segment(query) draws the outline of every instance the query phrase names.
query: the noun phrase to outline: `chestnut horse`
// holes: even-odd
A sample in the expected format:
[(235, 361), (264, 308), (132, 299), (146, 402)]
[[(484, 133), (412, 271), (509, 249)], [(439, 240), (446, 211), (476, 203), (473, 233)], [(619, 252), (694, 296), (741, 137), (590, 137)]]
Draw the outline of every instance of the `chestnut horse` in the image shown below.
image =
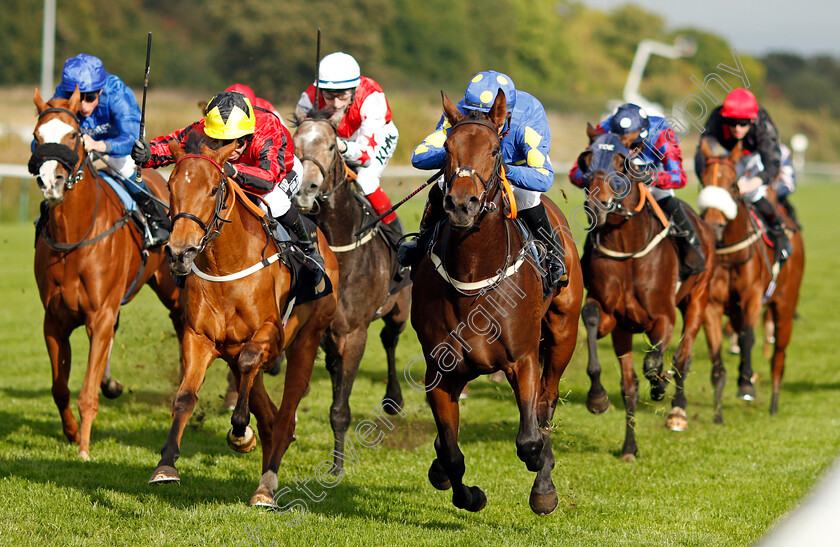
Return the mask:
[[(269, 229), (258, 210), (224, 174), (222, 166), (237, 144), (232, 142), (215, 150), (193, 139), (186, 153), (175, 140), (168, 145), (177, 162), (169, 180), (172, 201), (170, 213), (173, 220), (173, 230), (166, 248), (172, 270), (179, 275), (188, 275), (184, 289), (185, 323), (181, 359), (183, 378), (173, 403), (172, 427), (161, 452), (162, 456), (149, 483), (180, 481), (175, 465), (180, 452), (180, 442), (186, 423), (197, 401), (197, 394), (210, 364), (219, 357), (227, 362), (238, 381), (239, 394), (227, 441), (234, 450), (248, 453), (257, 443), (249, 422), (249, 411), (256, 416), (263, 454), (261, 480), (250, 504), (276, 506), (273, 497), (277, 484), (277, 473), (282, 457), (293, 439), (296, 409), (309, 384), (319, 342), (335, 314), (336, 296), (334, 292), (316, 300), (295, 306), (288, 319), (284, 318), (290, 297), (291, 274), (268, 235)], [(287, 359), (284, 393), (278, 410), (265, 391), (262, 371), (271, 369), (280, 352), (285, 350)], [(326, 246), (320, 245), (327, 273), (335, 289), (338, 276), (335, 257)]]
[(644, 332), (651, 341), (644, 360), (644, 376), (651, 382), (651, 398), (657, 401), (663, 399), (668, 380), (663, 371), (663, 358), (672, 336), (678, 306), (683, 316), (683, 334), (674, 361), (676, 391), (666, 424), (671, 430), (682, 431), (688, 427), (684, 382), (689, 369), (694, 341), (701, 326), (708, 295), (709, 280), (715, 264), (714, 237), (711, 228), (688, 208), (706, 257), (706, 271), (689, 277), (682, 284), (678, 280), (678, 257), (676, 247), (668, 238), (670, 222), (656, 204), (645, 184), (650, 175), (639, 171), (629, 159), (630, 152), (616, 135), (608, 133), (596, 138), (578, 160), (582, 171), (590, 173), (590, 181), (586, 191), (586, 206), (595, 217), (594, 230), (590, 233), (583, 261), (584, 277), (587, 281), (587, 296), (582, 315), (587, 334), (589, 357), (587, 372), (592, 380), (586, 407), (593, 413), (601, 413), (609, 409), (609, 399), (600, 381), (600, 365), (597, 354), (597, 339), (612, 333), (613, 346), (621, 366), (621, 382), (626, 411), (622, 460), (630, 462), (635, 461), (638, 450), (635, 437), (635, 413), (638, 402), (638, 381), (632, 360), (632, 337), (634, 333)]
[[(30, 167), (49, 207), (49, 218), (45, 228), (37, 234), (35, 256), (35, 275), (44, 309), (44, 335), (52, 367), (52, 393), (61, 417), (64, 433), (70, 442), (79, 444), (78, 457), (88, 461), (91, 429), (98, 410), (98, 385), (107, 398), (120, 396), (123, 387), (110, 376), (110, 354), (118, 322), (121, 303), (129, 302), (147, 282), (168, 309), (177, 332), (181, 331), (178, 291), (169, 272), (162, 248), (144, 250), (144, 238), (114, 190), (93, 169), (84, 152), (77, 112), (80, 100), (78, 90), (68, 100), (57, 98), (45, 103), (36, 87), (33, 99), (38, 111), (38, 118), (34, 131), (36, 148), (30, 161)], [(81, 430), (70, 408), (68, 381), (71, 365), (70, 334), (80, 325), (84, 325), (90, 341), (88, 364), (78, 401)], [(167, 198), (165, 181), (153, 170), (143, 170), (144, 176), (150, 187), (162, 198)]]
[(425, 390), (439, 432), (434, 443), (437, 457), (429, 470), (429, 480), (436, 489), (453, 489), (453, 505), (473, 512), (485, 507), (486, 497), (480, 488), (463, 484), (464, 457), (458, 446), (459, 424), (459, 396), (466, 384), (480, 375), (503, 371), (513, 389), (520, 412), (519, 432), (516, 438), (517, 455), (536, 476), (528, 502), (534, 512), (541, 515), (552, 513), (559, 501), (550, 475), (555, 463), (549, 435), (558, 395), (558, 384), (575, 348), (583, 287), (579, 260), (564, 215), (546, 196), (541, 197), (552, 224), (563, 239), (569, 284), (544, 298), (539, 259), (531, 255), (533, 247), (525, 239), (518, 223), (505, 219), (503, 195), (508, 184), (504, 177), (499, 132), (508, 115), (504, 93), (499, 92), (489, 114), (462, 115), (442, 92), (444, 112), (452, 127), (446, 141), (444, 207), (448, 221), (443, 223), (430, 254), (423, 257), (415, 272), (411, 321), (421, 343), (426, 363)]
[(752, 354), (756, 328), (761, 318), (762, 308), (766, 303), (775, 331), (775, 342), (771, 359), (772, 391), (770, 414), (777, 413), (780, 387), (785, 364), (785, 352), (790, 339), (804, 270), (805, 254), (801, 231), (797, 230), (793, 221), (781, 211), (791, 237), (794, 252), (782, 266), (772, 265), (773, 249), (768, 245), (739, 192), (735, 167), (742, 153), (739, 143), (729, 154), (713, 138), (705, 137), (701, 144), (701, 150), (707, 160), (701, 179), (702, 190), (698, 196), (698, 206), (705, 220), (715, 228), (718, 264), (711, 282), (709, 302), (705, 317), (705, 327), (712, 364), (711, 380), (715, 390), (715, 422), (722, 423), (722, 396), (726, 375), (721, 353), (722, 337), (722, 314), (727, 314), (738, 337), (740, 360), (737, 397), (752, 401), (756, 395), (753, 383)]
[[(343, 454), (346, 434), (351, 420), (349, 397), (365, 349), (369, 324), (376, 319), (382, 319), (384, 323), (380, 336), (387, 357), (388, 377), (384, 409), (391, 414), (403, 406), (403, 400), (397, 376), (395, 351), (399, 337), (407, 324), (410, 307), (410, 285), (405, 285), (392, 295), (389, 290), (396, 254), (383, 234), (375, 227), (355, 239), (352, 235), (371, 218), (360, 198), (353, 190), (347, 168), (336, 146), (336, 128), (325, 112), (321, 110), (299, 121), (294, 137), (295, 152), (304, 164), (301, 188), (294, 201), (300, 211), (311, 216), (325, 235), (338, 261), (340, 275), (338, 309), (323, 341), (326, 364), (331, 376), (333, 388), (333, 402), (330, 408), (330, 420), (335, 439), (335, 454)], [(343, 467), (343, 459), (335, 455), (333, 473), (340, 473)]]

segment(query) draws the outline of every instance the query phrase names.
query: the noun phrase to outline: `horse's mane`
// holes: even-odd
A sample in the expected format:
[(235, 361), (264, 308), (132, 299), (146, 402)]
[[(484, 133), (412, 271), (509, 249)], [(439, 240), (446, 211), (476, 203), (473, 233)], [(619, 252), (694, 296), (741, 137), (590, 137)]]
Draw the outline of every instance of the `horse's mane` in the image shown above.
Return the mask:
[(709, 149), (712, 153), (712, 157), (723, 157), (728, 155), (729, 153), (718, 141), (715, 137), (709, 136), (703, 136), (702, 139), (704, 141), (709, 145)]
[(331, 117), (336, 113), (329, 111), (326, 107), (319, 110), (313, 110), (308, 113), (304, 118), (300, 119), (296, 118), (292, 120), (292, 126), (296, 128), (300, 126), (300, 124), (307, 120), (322, 121), (330, 121)]

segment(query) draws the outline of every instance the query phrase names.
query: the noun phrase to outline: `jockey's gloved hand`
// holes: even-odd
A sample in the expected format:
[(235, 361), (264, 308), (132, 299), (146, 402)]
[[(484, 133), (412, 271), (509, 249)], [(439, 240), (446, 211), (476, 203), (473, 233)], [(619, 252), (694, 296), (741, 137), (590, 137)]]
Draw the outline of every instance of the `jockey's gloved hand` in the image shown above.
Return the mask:
[(235, 178), (238, 172), (234, 165), (226, 161), (223, 165), (225, 175), (231, 179)]
[(339, 153), (343, 154), (346, 153), (348, 146), (344, 139), (338, 138), (337, 141), (337, 145)]
[(142, 140), (136, 139), (131, 151), (131, 158), (139, 165), (143, 165), (151, 159), (151, 152), (149, 144)]

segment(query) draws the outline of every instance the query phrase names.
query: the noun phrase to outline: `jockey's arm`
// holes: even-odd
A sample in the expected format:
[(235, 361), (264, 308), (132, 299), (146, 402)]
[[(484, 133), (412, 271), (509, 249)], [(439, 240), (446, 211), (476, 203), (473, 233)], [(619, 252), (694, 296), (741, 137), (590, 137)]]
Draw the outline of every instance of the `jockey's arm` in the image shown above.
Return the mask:
[(415, 168), (426, 170), (435, 170), (443, 167), (446, 153), (444, 148), (444, 144), (447, 137), (448, 130), (451, 126), (444, 116), (442, 116), (435, 131), (426, 137), (413, 151), (411, 160), (412, 164)]
[(106, 145), (106, 153), (115, 157), (121, 157), (130, 155), (135, 140), (139, 136), (141, 112), (132, 91), (120, 81), (120, 86), (108, 91), (114, 92), (109, 105), (111, 122), (117, 129), (118, 135), (110, 139), (103, 139)]
[(175, 161), (172, 155), (168, 144), (170, 140), (175, 139), (183, 146), (191, 132), (196, 129), (202, 123), (203, 119), (195, 122), (184, 128), (178, 130), (167, 135), (160, 136), (150, 141), (149, 145), (151, 153), (151, 159), (141, 166), (147, 168), (157, 168), (172, 164)]
[(376, 154), (377, 146), (384, 144), (376, 141), (375, 136), (386, 124), (388, 107), (383, 93), (372, 93), (365, 100), (360, 109), (362, 121), (355, 139), (345, 139), (346, 149), (342, 154), (345, 160), (361, 167), (368, 167)]
[(778, 139), (778, 133), (769, 118), (763, 119), (760, 116), (757, 122), (758, 142), (757, 147), (764, 169), (757, 174), (764, 185), (768, 185), (774, 182), (778, 178), (781, 167), (781, 154), (780, 145)]
[(654, 155), (660, 168), (656, 174), (656, 181), (655, 186), (662, 189), (678, 189), (684, 187), (687, 182), (687, 176), (682, 166), (682, 156), (680, 148), (675, 135), (672, 129), (669, 128), (660, 132), (654, 145), (654, 150), (648, 151), (649, 155)]
[(554, 181), (554, 172), (548, 156), (551, 144), (551, 134), (546, 119), (537, 119), (533, 123), (529, 123), (518, 129), (515, 136), (517, 155), (524, 158), (506, 166), (507, 179), (517, 186), (528, 189), (543, 192), (547, 191), (552, 185)]
[(248, 158), (253, 161), (234, 163), (237, 173), (235, 180), (242, 185), (262, 193), (270, 192), (286, 175), (289, 169), (293, 168), (293, 147), (290, 133), (275, 116), (266, 116), (263, 123), (258, 125), (252, 141), (240, 160)]

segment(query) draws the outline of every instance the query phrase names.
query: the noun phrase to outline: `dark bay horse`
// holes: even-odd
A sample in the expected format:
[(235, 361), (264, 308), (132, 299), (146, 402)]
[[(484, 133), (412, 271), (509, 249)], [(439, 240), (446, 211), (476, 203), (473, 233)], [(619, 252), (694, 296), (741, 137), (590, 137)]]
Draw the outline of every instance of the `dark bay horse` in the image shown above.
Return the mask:
[[(295, 198), (295, 204), (300, 211), (311, 216), (325, 235), (338, 261), (339, 271), (339, 298), (336, 316), (327, 331), (323, 343), (327, 368), (331, 376), (333, 388), (333, 402), (330, 408), (330, 420), (335, 439), (335, 454), (343, 454), (346, 434), (351, 420), (349, 401), (352, 388), (366, 345), (369, 323), (381, 318), (384, 323), (380, 336), (387, 358), (388, 380), (383, 408), (393, 414), (404, 404), (397, 376), (395, 352), (398, 340), (408, 321), (411, 295), (410, 284), (400, 288), (393, 295), (389, 291), (395, 254), (385, 236), (375, 227), (356, 238), (352, 235), (371, 219), (352, 186), (346, 166), (336, 146), (336, 128), (325, 112), (321, 111), (299, 121), (294, 137), (295, 152), (304, 166), (301, 189)], [(340, 473), (343, 467), (343, 459), (335, 456), (333, 472)]]
[[(167, 308), (179, 334), (181, 329), (178, 291), (169, 272), (162, 248), (144, 250), (143, 236), (134, 223), (117, 195), (107, 182), (95, 174), (85, 154), (77, 114), (80, 97), (78, 90), (68, 100), (56, 98), (45, 103), (36, 88), (33, 99), (39, 112), (34, 134), (37, 147), (29, 164), (49, 207), (49, 219), (45, 229), (41, 229), (36, 241), (35, 275), (44, 309), (44, 335), (52, 367), (52, 393), (61, 417), (64, 434), (71, 442), (79, 444), (79, 457), (88, 461), (91, 429), (98, 410), (98, 385), (106, 397), (114, 398), (120, 395), (123, 386), (111, 379), (109, 361), (121, 304), (130, 301), (144, 284), (149, 284)], [(69, 378), (71, 363), (70, 334), (83, 324), (90, 340), (88, 364), (78, 401), (81, 430), (70, 408)], [(145, 179), (160, 198), (167, 199), (165, 181), (153, 170), (143, 170)]]
[(513, 389), (520, 412), (519, 432), (516, 438), (517, 455), (536, 476), (529, 499), (532, 510), (539, 515), (551, 514), (559, 502), (551, 477), (554, 461), (549, 435), (558, 395), (558, 384), (574, 350), (582, 300), (583, 284), (577, 252), (561, 210), (545, 196), (541, 198), (551, 221), (563, 238), (569, 285), (544, 299), (539, 259), (533, 257), (518, 224), (505, 218), (503, 168), (499, 132), (507, 117), (505, 95), (499, 92), (489, 113), (466, 117), (442, 93), (444, 113), (453, 127), (446, 141), (444, 208), (448, 216), (429, 255), (425, 256), (416, 269), (412, 297), (411, 321), (423, 349), (426, 365), (425, 390), (437, 426), (436, 455), (428, 474), (431, 484), (441, 490), (452, 488), (454, 506), (476, 512), (486, 505), (486, 497), (480, 488), (463, 484), (464, 457), (458, 446), (459, 424), (459, 396), (467, 382), (479, 376), (502, 370)]
[[(187, 154), (175, 140), (168, 145), (177, 162), (169, 180), (173, 229), (167, 248), (171, 269), (178, 275), (194, 274), (187, 277), (183, 297), (185, 304), (185, 331), (182, 342), (183, 378), (173, 404), (173, 422), (159, 462), (149, 482), (171, 482), (181, 480), (174, 466), (180, 452), (180, 442), (186, 423), (197, 402), (197, 394), (210, 364), (217, 358), (225, 360), (237, 378), (239, 393), (227, 442), (236, 451), (247, 452), (254, 448), (257, 440), (249, 424), (250, 412), (256, 416), (263, 454), (260, 484), (250, 501), (252, 505), (276, 506), (273, 496), (278, 484), (277, 473), (281, 460), (293, 438), (296, 409), (309, 384), (318, 345), (336, 310), (335, 292), (316, 300), (297, 305), (289, 312), (291, 273), (267, 234), (269, 229), (261, 220), (259, 211), (224, 175), (222, 166), (236, 145), (234, 141), (213, 151), (205, 143), (192, 140)], [(263, 384), (263, 371), (271, 369), (281, 351), (286, 351), (287, 365), (282, 401), (278, 410), (270, 399)], [(338, 279), (337, 262), (327, 246), (320, 245), (327, 273), (335, 289)]]
[(638, 381), (632, 361), (632, 333), (645, 332), (651, 343), (644, 360), (644, 375), (651, 383), (651, 399), (662, 400), (668, 379), (663, 372), (663, 359), (672, 335), (678, 306), (683, 316), (683, 334), (674, 361), (676, 391), (666, 424), (671, 430), (682, 431), (688, 427), (684, 382), (690, 366), (693, 343), (702, 324), (708, 293), (709, 282), (715, 263), (714, 236), (710, 227), (688, 208), (706, 256), (705, 272), (688, 277), (682, 284), (678, 280), (678, 257), (676, 247), (667, 237), (671, 226), (645, 185), (647, 175), (639, 171), (629, 158), (629, 151), (615, 134), (597, 136), (590, 148), (579, 157), (581, 171), (592, 173), (586, 192), (586, 205), (596, 218), (583, 260), (584, 277), (587, 282), (587, 296), (582, 315), (587, 334), (589, 354), (588, 371), (591, 383), (586, 407), (595, 414), (608, 410), (609, 399), (600, 381), (601, 368), (597, 355), (597, 339), (612, 333), (613, 346), (621, 366), (622, 390), (626, 411), (622, 460), (630, 462), (635, 461), (637, 450), (634, 416), (638, 402)]
[(740, 346), (740, 360), (737, 397), (752, 401), (756, 395), (753, 383), (752, 350), (755, 339), (755, 329), (761, 319), (762, 307), (766, 304), (775, 329), (775, 339), (771, 362), (772, 385), (771, 414), (777, 413), (780, 387), (785, 364), (785, 351), (790, 340), (805, 264), (805, 252), (801, 231), (795, 229), (795, 223), (781, 211), (791, 236), (794, 252), (781, 267), (772, 264), (773, 250), (762, 236), (762, 231), (753, 218), (739, 192), (735, 167), (741, 155), (740, 143), (729, 154), (713, 139), (706, 137), (701, 144), (701, 149), (707, 160), (701, 179), (702, 190), (698, 196), (698, 205), (704, 218), (715, 229), (718, 263), (711, 284), (709, 302), (705, 317), (705, 326), (712, 365), (712, 383), (715, 389), (715, 422), (723, 422), (721, 398), (726, 376), (721, 354), (722, 336), (721, 322), (724, 312), (729, 316)]

